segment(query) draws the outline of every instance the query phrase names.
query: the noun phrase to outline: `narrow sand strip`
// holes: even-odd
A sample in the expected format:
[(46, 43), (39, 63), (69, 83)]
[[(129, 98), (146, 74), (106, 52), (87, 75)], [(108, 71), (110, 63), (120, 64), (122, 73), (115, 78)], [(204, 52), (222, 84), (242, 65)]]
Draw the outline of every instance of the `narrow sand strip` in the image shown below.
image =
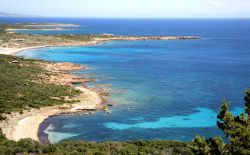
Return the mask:
[(103, 43), (111, 40), (105, 39), (96, 39), (96, 40), (84, 42), (69, 44), (63, 44), (47, 45), (36, 46), (24, 47), (11, 47), (7, 48), (5, 47), (1, 47), (1, 44), (0, 47), (0, 54), (10, 55), (14, 55), (20, 52), (28, 50), (43, 48), (50, 47), (62, 47), (79, 46), (89, 46), (98, 44)]
[(8, 48), (0, 47), (0, 54), (11, 55), (13, 55), (19, 52), (27, 50), (36, 49), (45, 47), (47, 46), (31, 46), (33, 47), (29, 47), (17, 48)]

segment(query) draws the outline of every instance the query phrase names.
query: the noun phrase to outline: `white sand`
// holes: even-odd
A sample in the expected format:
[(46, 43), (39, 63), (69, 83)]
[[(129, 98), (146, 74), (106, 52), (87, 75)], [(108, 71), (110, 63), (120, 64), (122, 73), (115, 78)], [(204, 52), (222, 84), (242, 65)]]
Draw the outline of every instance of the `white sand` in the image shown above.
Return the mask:
[(18, 48), (5, 48), (0, 46), (0, 54), (11, 55), (13, 55), (19, 52), (27, 50), (40, 48), (45, 47), (47, 46), (34, 46), (30, 47)]

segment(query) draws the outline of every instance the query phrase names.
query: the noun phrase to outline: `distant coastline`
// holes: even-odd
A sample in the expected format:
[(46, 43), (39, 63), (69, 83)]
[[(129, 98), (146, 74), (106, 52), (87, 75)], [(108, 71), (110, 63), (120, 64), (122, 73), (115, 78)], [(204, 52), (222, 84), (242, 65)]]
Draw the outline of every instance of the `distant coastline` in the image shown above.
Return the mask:
[(34, 35), (28, 34), (16, 33), (16, 30), (62, 30), (66, 27), (78, 27), (79, 25), (74, 24), (52, 23), (45, 23), (41, 24), (33, 23), (28, 23), (26, 24), (14, 24), (0, 25), (0, 36), (3, 38), (0, 38), (0, 54), (7, 54), (12, 55), (17, 53), (20, 51), (32, 49), (37, 48), (49, 47), (80, 46), (87, 46), (94, 45), (111, 41), (129, 41), (152, 40), (189, 40), (200, 39), (200, 36), (115, 36), (117, 35), (107, 33), (99, 35), (89, 34), (76, 34), (44, 35)]
[(0, 54), (4, 54), (11, 55), (17, 54), (19, 52), (27, 50), (42, 48), (49, 47), (60, 47), (79, 46), (88, 46), (105, 43), (111, 41), (132, 41), (151, 40), (187, 40), (200, 39), (199, 37), (193, 36), (153, 36), (147, 37), (149, 36), (143, 37), (133, 36), (129, 37), (121, 36), (115, 36), (113, 37), (109, 37), (107, 38), (97, 37), (92, 40), (86, 41), (80, 42), (82, 41), (77, 42), (73, 42), (69, 43), (65, 42), (58, 42), (46, 44), (45, 45), (43, 44), (36, 46), (27, 46), (21, 47), (15, 44), (14, 45), (8, 44), (6, 46), (4, 45), (0, 45)]

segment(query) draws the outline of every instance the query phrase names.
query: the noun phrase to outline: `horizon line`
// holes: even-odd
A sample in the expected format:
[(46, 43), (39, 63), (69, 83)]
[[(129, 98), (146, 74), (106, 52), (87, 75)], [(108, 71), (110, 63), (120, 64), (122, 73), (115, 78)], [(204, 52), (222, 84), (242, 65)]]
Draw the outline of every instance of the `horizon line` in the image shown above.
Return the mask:
[(76, 17), (74, 16), (70, 17), (64, 16), (66, 17), (62, 16), (0, 16), (0, 18), (75, 18), (92, 19), (250, 19), (250, 15), (249, 17)]

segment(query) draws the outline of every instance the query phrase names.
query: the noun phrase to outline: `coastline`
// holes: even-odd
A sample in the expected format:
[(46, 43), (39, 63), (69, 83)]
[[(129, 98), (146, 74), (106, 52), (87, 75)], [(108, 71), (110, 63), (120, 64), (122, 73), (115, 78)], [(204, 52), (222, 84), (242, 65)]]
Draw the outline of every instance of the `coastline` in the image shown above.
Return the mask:
[(76, 88), (79, 89), (84, 92), (83, 95), (81, 103), (77, 103), (69, 105), (70, 104), (64, 104), (59, 106), (45, 107), (39, 109), (35, 109), (25, 110), (22, 114), (15, 112), (16, 113), (7, 114), (7, 119), (1, 122), (0, 126), (7, 139), (17, 141), (24, 138), (30, 138), (34, 140), (39, 141), (38, 134), (39, 127), (41, 123), (42, 123), (48, 118), (52, 116), (68, 113), (73, 113), (78, 112), (84, 110), (97, 110), (102, 108), (101, 105), (104, 101), (102, 97), (97, 93), (87, 88), (81, 87)]
[(98, 40), (96, 41), (92, 41), (86, 42), (79, 44), (63, 44), (49, 45), (35, 46), (23, 47), (19, 48), (13, 47), (10, 48), (0, 47), (0, 54), (13, 55), (14, 55), (20, 52), (27, 50), (37, 49), (49, 47), (62, 47), (79, 46), (89, 46), (98, 44), (103, 43), (107, 40)]
[[(102, 97), (100, 97), (100, 95), (95, 92), (83, 87), (79, 87), (80, 90), (83, 91), (85, 97), (86, 98), (82, 97), (82, 102), (69, 105), (70, 104), (64, 104), (59, 106), (45, 107), (39, 109), (35, 109), (25, 110), (22, 114), (15, 112), (16, 113), (7, 114), (7, 119), (1, 122), (0, 125), (6, 137), (7, 138), (11, 140), (17, 141), (24, 138), (30, 138), (34, 140), (39, 141), (38, 134), (37, 134), (40, 124), (42, 123), (48, 118), (52, 116), (68, 113), (73, 113), (78, 112), (82, 110), (97, 110), (102, 108), (101, 105), (104, 101)], [(28, 130), (29, 132), (26, 131)]]
[[(77, 103), (70, 104), (65, 102), (60, 105), (53, 106), (43, 107), (39, 109), (32, 108), (25, 110), (21, 113), (17, 112), (13, 112), (8, 114), (3, 115), (7, 118), (0, 122), (0, 127), (3, 133), (7, 139), (17, 141), (26, 138), (30, 138), (39, 142), (38, 132), (41, 123), (42, 123), (47, 119), (52, 116), (63, 114), (72, 113), (78, 113), (80, 112), (86, 114), (91, 114), (87, 111), (91, 111), (102, 110), (106, 109), (103, 103), (105, 102), (103, 95), (83, 85), (86, 83), (92, 80), (88, 79), (74, 75), (68, 71), (78, 70), (87, 68), (84, 66), (74, 64), (65, 62), (66, 63), (51, 63), (41, 64), (41, 67), (47, 70), (55, 73), (60, 76), (54, 76), (47, 78), (45, 78), (46, 82), (55, 84), (64, 85), (69, 85), (79, 90), (83, 93), (73, 98), (73, 100), (78, 100)], [(37, 46), (33, 47), (9, 49), (3, 54), (13, 55), (24, 50), (39, 48), (43, 48), (43, 46)], [(74, 87), (72, 83), (79, 83), (83, 86)]]
[(70, 29), (58, 28), (35, 28), (37, 29), (33, 28), (28, 28), (30, 29), (26, 28), (21, 28), (23, 29), (19, 28), (21, 29), (8, 28), (10, 29), (5, 29), (9, 32), (14, 32), (12, 31), (16, 32), (14, 31), (27, 30), (39, 30), (43, 31), (50, 30), (56, 31), (63, 30), (68, 30)]
[[(39, 142), (38, 131), (40, 124), (44, 122), (48, 118), (52, 116), (67, 113), (71, 113), (80, 112), (86, 110), (97, 110), (101, 109), (105, 111), (110, 112), (102, 104), (104, 101), (102, 94), (88, 88), (81, 86), (83, 87), (76, 87), (83, 92), (77, 99), (81, 102), (74, 104), (63, 104), (59, 106), (44, 107), (39, 109), (33, 109), (25, 110), (22, 114), (18, 113), (14, 113), (6, 114), (7, 119), (0, 122), (0, 127), (7, 138), (11, 140), (17, 141), (23, 138), (30, 138)], [(87, 46), (94, 45), (111, 41), (128, 41), (151, 40), (182, 40), (199, 39), (199, 37), (191, 36), (151, 36), (145, 37), (133, 36), (129, 37), (123, 36), (107, 36), (100, 38), (95, 38), (89, 41), (79, 41), (67, 43), (66, 42), (46, 44), (47, 45), (33, 46), (25, 45), (24, 47), (20, 47), (15, 44), (8, 45), (7, 47), (0, 47), (0, 54), (14, 55), (21, 51), (41, 48), (50, 47), (56, 47), (79, 46)], [(67, 78), (71, 78), (71, 85), (75, 76), (73, 77), (67, 77), (60, 81), (67, 80), (66, 84), (68, 84)], [(83, 83), (88, 82), (86, 81), (88, 80), (80, 82)], [(29, 132), (26, 130), (29, 129)], [(55, 82), (56, 80), (52, 81)]]
[(17, 54), (19, 52), (26, 50), (36, 49), (40, 48), (53, 47), (61, 47), (80, 46), (88, 46), (100, 44), (105, 43), (111, 41), (136, 41), (155, 40), (189, 40), (200, 39), (200, 37), (192, 36), (140, 36), (113, 36), (105, 35), (104, 33), (103, 37), (97, 38), (99, 37), (94, 38), (93, 40), (85, 41), (77, 41), (66, 43), (68, 42), (59, 42), (42, 45), (34, 46), (27, 46), (21, 47), (17, 45), (8, 45), (7, 47), (3, 46), (0, 45), (0, 54), (4, 54), (11, 55)]
[(27, 50), (37, 49), (41, 48), (45, 48), (47, 46), (32, 46), (30, 47), (16, 48), (1, 48), (0, 50), (0, 54), (10, 55), (14, 55), (20, 52)]

